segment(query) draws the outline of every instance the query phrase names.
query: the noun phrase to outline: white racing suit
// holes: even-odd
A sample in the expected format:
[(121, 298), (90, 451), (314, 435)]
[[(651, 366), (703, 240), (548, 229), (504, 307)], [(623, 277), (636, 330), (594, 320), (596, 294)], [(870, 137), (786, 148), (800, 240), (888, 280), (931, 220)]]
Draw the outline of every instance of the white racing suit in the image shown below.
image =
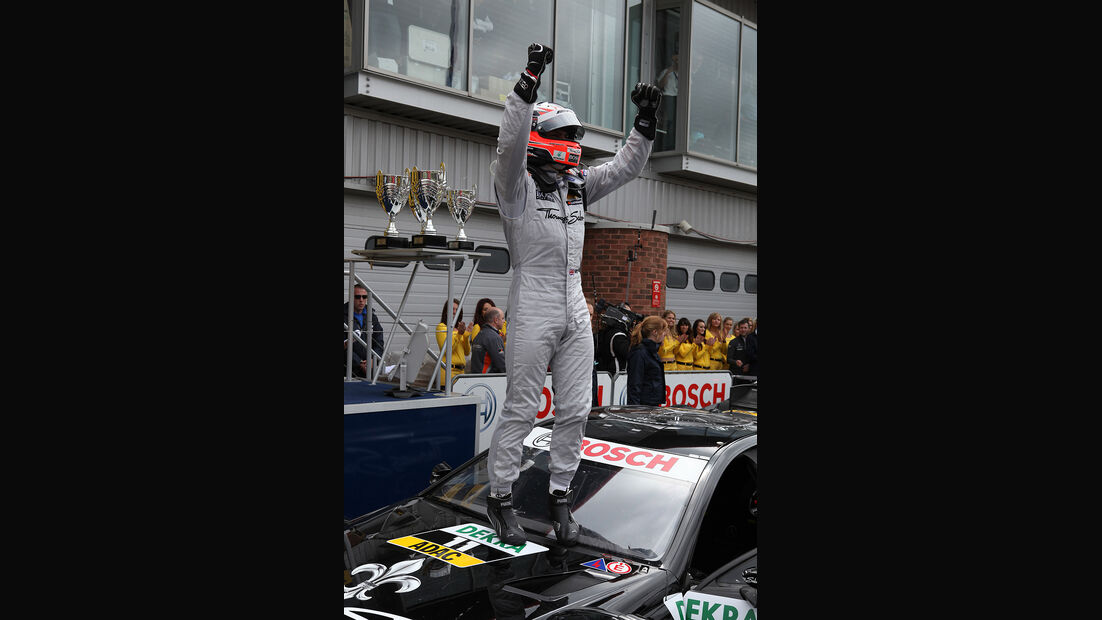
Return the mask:
[[(580, 273), (584, 235), (585, 211), (580, 197), (568, 197), (566, 181), (559, 175), (557, 192), (541, 193), (527, 169), (527, 149), (534, 105), (509, 92), (499, 134), (494, 187), (514, 272), (508, 298), (509, 339), (506, 351), (507, 395), (489, 452), (491, 494), (508, 494), (519, 473), (523, 440), (535, 423), (548, 366), (553, 377), (555, 418), (550, 449), (550, 490), (569, 489), (580, 459), (580, 446), (591, 404), (594, 345)], [(611, 161), (584, 171), (587, 204), (593, 203), (636, 177), (647, 162), (653, 143), (633, 128), (626, 142)]]

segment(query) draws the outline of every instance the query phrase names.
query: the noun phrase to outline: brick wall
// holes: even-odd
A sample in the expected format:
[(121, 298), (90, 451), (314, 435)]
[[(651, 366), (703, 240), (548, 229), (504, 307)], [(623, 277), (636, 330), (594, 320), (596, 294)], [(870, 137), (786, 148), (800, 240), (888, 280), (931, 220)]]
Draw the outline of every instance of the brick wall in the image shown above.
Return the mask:
[[(628, 277), (628, 249), (636, 249), (636, 259), (631, 265), (630, 286), (626, 300), (635, 312), (643, 315), (658, 314), (664, 309), (666, 297), (666, 277), (668, 234), (664, 232), (626, 228), (621, 229), (603, 227), (586, 229), (582, 263), (583, 289), (588, 301), (593, 302), (594, 286), (598, 296), (615, 305), (625, 300), (625, 289)], [(651, 290), (652, 280), (659, 280), (662, 284), (660, 307), (651, 308)], [(641, 244), (642, 248), (634, 248), (637, 242)]]

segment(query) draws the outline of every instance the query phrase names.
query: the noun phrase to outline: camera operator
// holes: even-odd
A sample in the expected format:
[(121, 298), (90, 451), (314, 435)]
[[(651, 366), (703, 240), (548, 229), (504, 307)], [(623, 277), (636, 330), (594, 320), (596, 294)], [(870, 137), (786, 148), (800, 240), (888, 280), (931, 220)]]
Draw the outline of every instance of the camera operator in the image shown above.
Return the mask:
[(642, 318), (631, 311), (630, 305), (625, 302), (617, 306), (610, 306), (603, 300), (598, 300), (599, 311), (604, 311), (601, 317), (602, 327), (598, 335), (596, 352), (597, 370), (615, 373), (623, 372), (626, 368), (628, 355), (630, 348), (630, 334), (636, 322)]

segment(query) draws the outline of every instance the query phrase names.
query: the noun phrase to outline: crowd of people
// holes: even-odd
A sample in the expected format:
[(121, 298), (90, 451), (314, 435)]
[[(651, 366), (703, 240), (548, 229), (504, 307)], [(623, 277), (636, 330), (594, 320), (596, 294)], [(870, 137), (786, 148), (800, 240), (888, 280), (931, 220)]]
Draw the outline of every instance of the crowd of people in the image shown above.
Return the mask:
[[(663, 404), (665, 400), (665, 372), (688, 370), (727, 370), (736, 375), (758, 376), (757, 321), (749, 317), (738, 320), (713, 312), (705, 319), (678, 318), (674, 310), (666, 310), (659, 315), (642, 316), (633, 313), (629, 304), (623, 303), (599, 317), (593, 304), (587, 302), (594, 343), (594, 375), (593, 402), (597, 404), (595, 373), (601, 371), (626, 374), (628, 382), (627, 404)], [(490, 297), (477, 300), (471, 324), (466, 324), (458, 299), (451, 300), (451, 311), (454, 315), (451, 364), (453, 377), (465, 373), (506, 373), (507, 322), (504, 313)], [(366, 320), (366, 290), (357, 285), (354, 296), (354, 330), (360, 334)], [(357, 342), (353, 350), (353, 375), (365, 377), (368, 354), (365, 347)], [(438, 348), (443, 352), (446, 344), (448, 306), (445, 302), (435, 334)], [(377, 316), (372, 315), (372, 347), (377, 355), (381, 355), (383, 346), (382, 331)], [(440, 368), (441, 385), (445, 380), (446, 369)]]

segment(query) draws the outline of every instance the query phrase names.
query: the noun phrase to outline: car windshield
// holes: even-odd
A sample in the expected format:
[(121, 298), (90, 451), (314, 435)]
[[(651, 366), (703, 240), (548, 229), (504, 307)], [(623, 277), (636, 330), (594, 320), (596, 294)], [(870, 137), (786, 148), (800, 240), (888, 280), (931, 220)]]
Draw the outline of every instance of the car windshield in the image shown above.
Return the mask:
[[(571, 510), (580, 527), (579, 543), (600, 550), (648, 561), (659, 561), (667, 550), (692, 491), (693, 482), (582, 458), (573, 482), (574, 493)], [(548, 469), (549, 451), (526, 445), (523, 450), (521, 473), (513, 488), (513, 504), (524, 529), (551, 537), (552, 527), (549, 522), (547, 502), (549, 475)], [(457, 472), (428, 496), (481, 515), (485, 514), (485, 498), (489, 490), (486, 455), (471, 464)]]

